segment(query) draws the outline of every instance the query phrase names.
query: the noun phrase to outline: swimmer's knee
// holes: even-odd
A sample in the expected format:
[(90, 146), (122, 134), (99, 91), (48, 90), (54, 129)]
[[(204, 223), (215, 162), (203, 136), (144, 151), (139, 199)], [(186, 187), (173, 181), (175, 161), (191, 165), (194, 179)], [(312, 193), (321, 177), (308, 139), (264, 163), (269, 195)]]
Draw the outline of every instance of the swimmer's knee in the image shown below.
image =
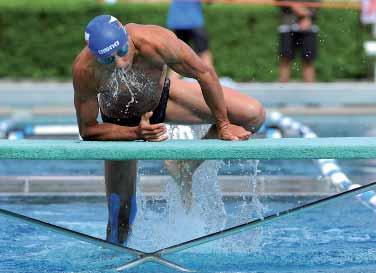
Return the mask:
[(266, 114), (265, 110), (261, 104), (257, 101), (254, 101), (256, 102), (248, 106), (248, 108), (245, 112), (245, 116), (244, 118), (245, 122), (244, 126), (253, 133), (256, 133), (263, 124), (265, 120), (266, 116)]
[(264, 108), (261, 104), (262, 103), (258, 103), (259, 105), (258, 109), (258, 113), (254, 127), (255, 130), (253, 131), (254, 133), (258, 131), (264, 123), (266, 118), (266, 112)]

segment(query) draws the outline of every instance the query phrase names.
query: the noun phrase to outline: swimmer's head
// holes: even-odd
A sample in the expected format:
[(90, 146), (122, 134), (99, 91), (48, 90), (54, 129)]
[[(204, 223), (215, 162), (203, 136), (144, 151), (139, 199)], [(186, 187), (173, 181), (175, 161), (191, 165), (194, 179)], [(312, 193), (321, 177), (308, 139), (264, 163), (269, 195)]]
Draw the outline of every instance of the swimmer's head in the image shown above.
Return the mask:
[(85, 31), (85, 39), (92, 54), (94, 54), (98, 61), (103, 64), (108, 64), (113, 63), (115, 59), (115, 55), (122, 57), (128, 53), (128, 35), (125, 29), (118, 19), (110, 15), (100, 15), (91, 20), (88, 24)]

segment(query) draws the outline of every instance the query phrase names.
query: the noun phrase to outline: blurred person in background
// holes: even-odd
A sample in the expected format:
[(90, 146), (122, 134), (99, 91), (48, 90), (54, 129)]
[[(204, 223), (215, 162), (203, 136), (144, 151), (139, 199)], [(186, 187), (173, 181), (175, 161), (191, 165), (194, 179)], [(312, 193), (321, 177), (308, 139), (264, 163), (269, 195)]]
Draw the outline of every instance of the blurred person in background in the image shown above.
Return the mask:
[(114, 4), (118, 3), (118, 0), (97, 0), (97, 2), (101, 3), (110, 4)]
[[(179, 39), (192, 46), (194, 50), (207, 65), (213, 67), (212, 55), (209, 49), (209, 44), (208, 35), (206, 30), (202, 7), (202, 1), (198, 0), (171, 0), (171, 2), (168, 13), (167, 22), (167, 27), (173, 31)], [(171, 70), (170, 74), (170, 78), (179, 77), (179, 74)], [(206, 1), (207, 3), (211, 3), (213, 1)]]
[(280, 67), (279, 82), (288, 82), (290, 79), (292, 62), (300, 49), (300, 56), (301, 54), (302, 64), (303, 80), (306, 82), (315, 82), (315, 71), (314, 62), (317, 56), (317, 40), (318, 28), (315, 24), (317, 12), (317, 8), (310, 8), (303, 5), (292, 5), (288, 7), (281, 7), (281, 24), (278, 29), (279, 33), (279, 51)]

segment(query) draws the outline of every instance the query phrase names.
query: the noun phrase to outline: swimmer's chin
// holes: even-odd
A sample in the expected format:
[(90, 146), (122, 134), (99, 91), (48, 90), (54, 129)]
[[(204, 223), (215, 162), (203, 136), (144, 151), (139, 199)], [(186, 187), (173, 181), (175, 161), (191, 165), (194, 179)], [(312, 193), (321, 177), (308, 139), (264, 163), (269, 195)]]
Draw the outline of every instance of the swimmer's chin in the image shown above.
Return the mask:
[(119, 66), (121, 67), (117, 66), (116, 67), (116, 68), (122, 70), (123, 73), (126, 73), (131, 70), (132, 66), (132, 64), (126, 64), (128, 65)]

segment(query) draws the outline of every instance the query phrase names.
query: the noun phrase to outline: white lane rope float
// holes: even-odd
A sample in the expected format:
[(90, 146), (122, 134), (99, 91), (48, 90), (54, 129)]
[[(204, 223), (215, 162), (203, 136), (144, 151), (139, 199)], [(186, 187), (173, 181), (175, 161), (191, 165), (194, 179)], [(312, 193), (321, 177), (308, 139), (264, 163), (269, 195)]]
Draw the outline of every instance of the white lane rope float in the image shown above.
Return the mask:
[[(340, 191), (345, 191), (360, 187), (361, 185), (353, 183), (348, 177), (341, 169), (338, 165), (336, 159), (319, 159), (316, 160), (323, 176), (325, 176), (336, 189)], [(285, 116), (278, 112), (271, 112), (268, 120), (269, 124), (278, 128), (283, 131), (291, 131), (294, 133), (299, 135), (304, 138), (317, 138), (317, 135), (307, 126), (289, 117)], [(357, 198), (360, 201), (365, 205), (375, 211), (376, 211), (376, 191), (371, 190), (358, 195)], [(267, 136), (273, 138), (281, 138), (282, 136), (279, 130), (272, 130), (266, 128)]]

